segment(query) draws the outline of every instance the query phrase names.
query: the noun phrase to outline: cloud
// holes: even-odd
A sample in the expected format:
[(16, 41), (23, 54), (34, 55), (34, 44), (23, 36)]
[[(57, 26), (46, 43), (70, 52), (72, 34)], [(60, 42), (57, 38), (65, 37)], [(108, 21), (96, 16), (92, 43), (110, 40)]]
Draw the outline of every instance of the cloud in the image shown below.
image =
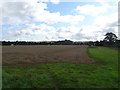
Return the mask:
[(34, 24), (29, 24), (23, 27), (19, 30), (16, 31), (16, 34), (21, 35), (38, 35), (42, 33), (52, 33), (56, 30), (55, 29), (53, 26), (49, 26), (45, 24), (36, 25)]
[[(104, 14), (101, 14), (107, 12), (109, 8), (114, 7), (105, 3), (101, 3), (100, 6), (93, 5), (89, 5), (77, 6), (76, 11), (80, 13), (78, 13), (62, 15), (59, 11), (57, 12), (50, 12), (48, 8), (47, 3), (43, 3), (43, 2), (47, 2), (50, 0), (31, 0), (27, 1), (27, 0), (23, 2), (8, 2), (3, 5), (3, 16), (2, 18), (3, 24), (11, 24), (12, 28), (8, 27), (10, 28), (6, 28), (6, 30), (8, 29), (8, 31), (4, 37), (2, 37), (6, 40), (40, 40), (38, 41), (47, 40), (61, 40), (65, 39), (76, 40), (82, 40), (86, 41), (91, 40), (103, 40), (104, 36), (104, 34), (110, 31), (114, 32), (112, 33), (117, 33), (117, 13), (115, 13), (108, 15), (104, 16)], [(91, 26), (87, 24), (83, 21), (86, 20), (85, 16), (89, 18), (89, 16), (95, 16), (91, 22)], [(58, 2), (54, 2), (53, 0), (53, 4), (59, 4), (59, 0)], [(81, 23), (86, 24), (81, 26)], [(57, 23), (58, 27), (54, 25), (56, 25)], [(60, 25), (60, 26), (58, 25), (59, 23)], [(84, 13), (84, 17), (83, 15)]]
[(81, 27), (69, 26), (65, 27), (61, 27), (55, 28), (55, 27), (44, 24), (37, 25), (33, 24), (29, 24), (21, 28), (15, 32), (10, 32), (9, 35), (16, 38), (16, 37), (20, 39), (19, 40), (21, 39), (19, 38), (32, 36), (37, 37), (35, 36), (40, 37), (41, 37), (48, 41), (51, 40), (61, 40), (65, 39), (76, 40), (80, 41), (81, 40), (87, 41), (90, 40), (102, 40), (104, 38), (104, 34), (106, 34), (102, 31), (104, 30), (96, 26), (86, 25), (85, 25)]
[(0, 7), (4, 6), (4, 4), (9, 2), (13, 3), (20, 2), (27, 2), (28, 4), (28, 2), (33, 5), (34, 3), (34, 5), (39, 2), (50, 2), (54, 4), (59, 4), (60, 0), (1, 0), (0, 5)]
[(104, 34), (103, 36), (104, 33), (103, 30), (95, 25), (84, 25), (82, 28), (82, 29), (81, 33), (89, 40), (98, 40), (103, 39)]
[[(61, 12), (56, 12), (52, 13), (45, 9), (47, 9), (47, 4), (43, 3), (38, 3), (41, 4), (37, 6), (37, 4), (35, 7), (31, 7), (33, 8), (31, 14), (32, 15), (34, 20), (40, 22), (44, 22), (49, 24), (53, 24), (61, 22), (66, 23), (75, 24), (80, 22), (84, 20), (85, 17), (81, 15), (68, 15), (70, 14), (62, 16), (60, 13)], [(41, 6), (45, 6), (43, 7), (41, 9)]]
[[(69, 40), (73, 32), (74, 33), (76, 32), (72, 31), (78, 29), (74, 27), (58, 27), (57, 30), (54, 26), (46, 25), (49, 24), (62, 23), (77, 24), (84, 20), (84, 16), (78, 15), (64, 15), (64, 16), (59, 13), (61, 12), (56, 12), (52, 13), (47, 10), (48, 8), (46, 3), (38, 2), (37, 1), (39, 0), (32, 1), (34, 0), (29, 0), (29, 2), (10, 2), (4, 3), (3, 12), (3, 16), (2, 18), (3, 24), (11, 24), (13, 28), (13, 30), (9, 28), (7, 34), (8, 35), (4, 35), (3, 39), (20, 39), (18, 40), (25, 38), (23, 39), (28, 38), (33, 36), (37, 37), (39, 36), (43, 38), (43, 40), (53, 40), (69, 38)], [(47, 24), (45, 24), (35, 25), (34, 22), (38, 21), (37, 22), (45, 23)], [(23, 24), (23, 26), (19, 25), (22, 24)], [(67, 31), (71, 30), (70, 31), (70, 32)], [(17, 26), (19, 27), (16, 27)], [(59, 31), (61, 32), (58, 32)]]
[[(116, 35), (117, 33), (117, 28), (115, 27), (106, 27), (102, 28), (95, 25), (86, 25), (79, 27), (72, 26), (60, 27), (55, 28), (55, 27), (50, 25), (44, 24), (37, 25), (33, 24), (28, 24), (24, 26), (19, 28), (18, 30), (14, 31), (10, 31), (7, 36), (4, 36), (4, 38), (8, 40), (8, 39), (12, 39), (14, 38), (15, 40), (19, 38), (19, 40), (23, 40), (24, 37), (24, 40), (28, 40), (28, 39), (32, 40), (36, 40), (40, 41), (45, 40), (49, 41), (54, 40), (52, 41), (61, 40), (68, 39), (76, 41), (87, 41), (94, 40), (94, 41), (98, 40), (102, 40), (104, 39), (104, 35), (108, 32), (112, 32), (111, 31), (115, 33)], [(35, 38), (36, 37), (38, 38)]]
[(103, 29), (103, 31), (107, 33), (108, 32), (112, 32), (116, 34), (117, 36), (118, 32), (118, 13), (114, 13), (108, 16), (100, 16), (96, 17), (96, 19), (94, 21), (94, 25), (98, 26), (98, 27)]
[(118, 37), (118, 13), (113, 13), (107, 16), (97, 16), (94, 21), (93, 24), (94, 25), (101, 29), (103, 33), (112, 32), (116, 34)]
[[(35, 39), (37, 40), (38, 39), (39, 40), (40, 37), (44, 39), (40, 39), (41, 40), (52, 40), (53, 38), (56, 39), (56, 30), (53, 26), (49, 26), (45, 24), (36, 25), (34, 24), (28, 24), (24, 26), (15, 31), (9, 31), (7, 36), (5, 37), (4, 35), (4, 39), (8, 39), (6, 40), (11, 39), (15, 39), (16, 40), (17, 39), (18, 41), (18, 37), (20, 41), (22, 37), (22, 41), (24, 36), (25, 37), (27, 38), (28, 38), (33, 36), (34, 37), (29, 39), (33, 40), (35, 36), (36, 37), (39, 37)], [(24, 39), (27, 40), (25, 38)]]
[(51, 24), (59, 23), (60, 22), (64, 23), (77, 24), (84, 20), (84, 16), (80, 15), (68, 15), (70, 14), (62, 16), (60, 13), (61, 12), (56, 12), (52, 13), (46, 9), (48, 9), (48, 8), (46, 3), (40, 2), (37, 3), (38, 0), (32, 1), (34, 0), (29, 0), (29, 2), (9, 2), (5, 3), (3, 8), (2, 11), (3, 11), (2, 14), (3, 12), (2, 18), (3, 24), (19, 24), (23, 23), (21, 24), (28, 22), (28, 23), (31, 22), (41, 22)]
[(54, 4), (59, 4), (60, 2), (60, 0), (49, 0)]
[(61, 12), (51, 13), (48, 11), (44, 11), (39, 13), (37, 12), (38, 13), (34, 13), (34, 16), (33, 14), (35, 21), (39, 21), (44, 22), (50, 24), (60, 23), (58, 22), (62, 23), (60, 22), (64, 23), (77, 24), (84, 20), (84, 16), (78, 15), (72, 16), (74, 15), (67, 15), (61, 16), (60, 13)]
[(104, 13), (112, 6), (107, 5), (109, 4), (103, 3), (105, 4), (101, 3), (103, 4), (99, 6), (97, 5), (98, 6), (94, 5), (88, 5), (78, 6), (76, 7), (76, 11), (80, 13), (81, 14), (89, 15), (92, 16), (96, 16), (100, 14)]
[(72, 36), (78, 33), (79, 33), (80, 29), (80, 27), (70, 26), (66, 26), (68, 27), (60, 27), (57, 31), (57, 35), (58, 37), (62, 37), (62, 39), (71, 39), (72, 40), (73, 39)]
[(101, 4), (105, 4), (109, 2), (118, 2), (118, 0), (95, 0), (95, 2), (99, 2)]
[(3, 2), (1, 9), (2, 11), (2, 20), (1, 20), (3, 24), (19, 24), (23, 23), (21, 24), (28, 22), (28, 23), (31, 22), (32, 16), (31, 16), (35, 9), (38, 8), (36, 9), (41, 11), (47, 8), (47, 5), (41, 2), (39, 3), (36, 2), (39, 0), (27, 0), (26, 2), (24, 1), (19, 1), (21, 0), (16, 1), (16, 2), (12, 0), (13, 1), (9, 2), (6, 0)]
[(114, 26), (117, 26), (118, 17), (118, 13), (114, 13), (108, 16), (97, 16), (94, 21), (94, 24), (100, 26), (105, 26), (110, 25), (108, 26), (112, 25), (112, 27), (114, 23)]
[[(70, 26), (64, 27), (60, 27), (56, 28), (52, 26), (45, 24), (36, 25), (34, 24), (28, 24), (24, 26), (15, 31), (9, 31), (7, 36), (4, 36), (4, 39), (13, 39), (13, 38), (18, 40), (19, 37), (19, 40), (23, 40), (23, 36), (24, 37), (28, 37), (27, 38), (31, 36), (35, 37), (39, 37), (39, 38), (41, 37), (40, 41), (41, 40), (48, 40), (46, 41), (52, 40), (56, 40), (71, 39), (72, 41), (72, 36), (78, 33), (79, 33), (80, 29), (79, 27)], [(31, 38), (32, 41), (34, 38)], [(24, 38), (26, 41), (27, 39)]]
[(28, 3), (22, 2), (7, 2), (7, 4), (6, 2), (2, 8), (2, 23), (5, 24), (19, 24), (28, 22), (30, 18), (29, 16), (31, 12), (30, 11), (32, 10), (28, 9), (31, 7), (26, 4)]

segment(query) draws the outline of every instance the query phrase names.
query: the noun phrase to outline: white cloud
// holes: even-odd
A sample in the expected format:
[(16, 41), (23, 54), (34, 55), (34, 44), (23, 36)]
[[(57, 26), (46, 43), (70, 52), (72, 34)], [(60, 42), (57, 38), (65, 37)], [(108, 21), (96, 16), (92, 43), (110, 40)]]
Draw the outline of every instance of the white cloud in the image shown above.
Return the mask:
[(118, 17), (118, 13), (115, 13), (109, 16), (97, 16), (95, 19), (94, 24), (100, 26), (104, 26), (109, 25), (113, 23), (116, 23), (116, 27), (117, 25)]
[(78, 33), (79, 33), (81, 28), (79, 27), (72, 26), (69, 26), (65, 27), (61, 27), (57, 30), (57, 34), (59, 38), (60, 37), (63, 39), (73, 39), (72, 36)]
[[(103, 36), (104, 33), (102, 29), (96, 26), (92, 25), (86, 25), (82, 27), (82, 31), (81, 32), (84, 36), (84, 38), (85, 36), (88, 40), (92, 40), (90, 39), (94, 40), (98, 40), (103, 39), (104, 34)], [(89, 38), (87, 38), (87, 37), (88, 37)]]
[[(40, 6), (36, 6), (36, 8), (33, 8), (34, 13), (33, 11), (32, 16), (34, 17), (35, 21), (39, 21), (44, 22), (50, 24), (52, 24), (60, 22), (69, 23), (73, 24), (78, 23), (84, 20), (84, 16), (78, 15), (73, 16), (75, 15), (66, 15), (62, 16), (60, 13), (60, 12), (51, 13), (48, 11), (44, 9), (47, 9), (47, 7), (45, 7), (41, 9), (40, 10), (41, 6), (40, 4)], [(41, 4), (43, 4), (42, 2)]]
[(23, 23), (29, 20), (30, 10), (29, 8), (31, 7), (26, 4), (28, 3), (20, 2), (7, 2), (7, 4), (6, 2), (2, 8), (2, 20), (3, 24), (18, 24)]
[(8, 36), (4, 38), (9, 39), (11, 39), (9, 37), (11, 37), (12, 40), (12, 38), (16, 39), (20, 38), (18, 39), (21, 40), (21, 37), (23, 41), (23, 37), (31, 37), (32, 36), (37, 37), (35, 36), (40, 37), (41, 37), (45, 39), (46, 40), (51, 40), (52, 38), (56, 38), (56, 30), (53, 26), (49, 26), (45, 24), (38, 25), (32, 24), (27, 24), (27, 25), (21, 28), (16, 31), (12, 31), (8, 32)]
[(118, 37), (118, 13), (114, 13), (108, 16), (97, 16), (94, 21), (93, 24), (94, 25), (101, 29), (103, 33), (111, 32), (115, 33)]
[(65, 22), (73, 24), (77, 24), (82, 21), (83, 21), (85, 17), (80, 15), (73, 15), (75, 16), (71, 15), (64, 15), (66, 16), (62, 16), (59, 18), (59, 22)]
[(114, 13), (108, 16), (97, 16), (94, 21), (93, 24), (98, 26), (102, 28), (109, 27), (117, 27), (118, 23), (118, 13)]
[(59, 4), (60, 2), (60, 0), (49, 0), (54, 4)]
[[(36, 36), (36, 41), (39, 37), (39, 40), (59, 40), (63, 39), (80, 40), (101, 40), (104, 38), (104, 34), (109, 31), (114, 31), (112, 32), (117, 33), (117, 28), (115, 25), (117, 21), (117, 13), (113, 13), (112, 15), (106, 16), (104, 16), (100, 15), (108, 10), (108, 8), (112, 8), (108, 4), (104, 3), (101, 3), (101, 6), (91, 5), (77, 6), (76, 10), (79, 11), (79, 15), (78, 13), (73, 15), (68, 14), (66, 15), (61, 15), (61, 13), (59, 12), (52, 12), (48, 11), (48, 7), (46, 3), (42, 3), (44, 2), (48, 2), (50, 0), (28, 0), (30, 1), (25, 0), (24, 2), (5, 3), (3, 7), (3, 24), (17, 24), (18, 26), (17, 28), (13, 26), (14, 28), (14, 30), (17, 29), (16, 31), (11, 30), (8, 34), (8, 37), (4, 36), (4, 38), (9, 39), (15, 39), (24, 40), (22, 39), (28, 40), (28, 38), (32, 40), (35, 40), (35, 38), (31, 38)], [(82, 15), (84, 14), (89, 15), (96, 16), (93, 20), (92, 24), (90, 25), (85, 24), (87, 25), (80, 26), (78, 27), (83, 20), (84, 22), (85, 16)], [(71, 26), (60, 26), (56, 28), (53, 25), (57, 23), (61, 23), (62, 24), (66, 23), (70, 25)], [(55, 1), (51, 1), (52, 3), (57, 4), (59, 3), (59, 0), (57, 1), (53, 0)], [(33, 23), (36, 22), (42, 22), (40, 23), (39, 24), (41, 25), (37, 25)], [(19, 26), (19, 24), (26, 24), (23, 26)], [(46, 24), (41, 24), (42, 23), (44, 23)]]
[(80, 27), (71, 26), (63, 27), (55, 28), (52, 26), (51, 26), (44, 24), (38, 25), (32, 24), (30, 24), (24, 27), (19, 30), (17, 30), (13, 35), (13, 32), (9, 33), (10, 34), (11, 34), (16, 37), (21, 38), (19, 37), (32, 36), (30, 35), (35, 36), (39, 36), (44, 37), (44, 40), (61, 40), (65, 39), (76, 40), (101, 40), (103, 39), (105, 33), (102, 31), (104, 30), (96, 26), (91, 26), (87, 25)]
[[(42, 2), (37, 3), (37, 0), (35, 0), (33, 3), (33, 0), (28, 1), (30, 2), (11, 2), (5, 3), (3, 9), (2, 8), (3, 14), (2, 20), (3, 18), (3, 24), (9, 24), (7, 23), (14, 24), (14, 23), (17, 24), (29, 22), (31, 22), (31, 20), (34, 21), (44, 22), (45, 23), (52, 24), (60, 22), (73, 24), (77, 24), (84, 20), (84, 16), (78, 15), (68, 15), (70, 14), (62, 16), (60, 13), (61, 12), (56, 12), (52, 13), (47, 10), (47, 8), (48, 8), (46, 3), (42, 3)], [(32, 20), (31, 18), (32, 16)], [(11, 21), (12, 19), (12, 23)]]
[[(23, 36), (24, 37), (27, 37), (32, 36), (36, 37), (36, 36), (44, 38), (44, 40), (56, 40), (71, 39), (72, 41), (72, 36), (78, 33), (79, 33), (80, 29), (79, 27), (69, 26), (65, 27), (61, 27), (55, 28), (55, 27), (44, 24), (37, 25), (33, 24), (29, 24), (25, 26), (21, 28), (20, 28), (16, 31), (12, 31), (8, 32), (8, 36), (4, 38), (9, 39), (10, 39), (10, 36), (12, 40), (13, 38), (18, 40), (19, 37), (19, 40), (23, 40)], [(25, 38), (24, 39), (26, 40)]]
[(110, 6), (106, 4), (99, 6), (93, 5), (89, 5), (77, 6), (76, 9), (79, 13), (93, 16), (96, 16), (107, 11), (107, 10)]
[(0, 7), (4, 6), (4, 4), (9, 2), (13, 3), (20, 2), (26, 2), (30, 4), (31, 5), (35, 5), (36, 3), (43, 2), (50, 2), (54, 4), (59, 4), (60, 2), (60, 0), (1, 0), (0, 3)]
[[(93, 41), (98, 40), (103, 40), (105, 34), (109, 31), (113, 31), (113, 33), (117, 34), (117, 29), (116, 27), (110, 28), (111, 27), (106, 27), (102, 28), (95, 25), (86, 25), (79, 27), (72, 26), (60, 27), (56, 28), (53, 26), (52, 26), (45, 24), (36, 25), (34, 24), (27, 24), (27, 25), (23, 27), (18, 29), (17, 31), (13, 31), (9, 32), (7, 37), (4, 38), (9, 39), (11, 38), (12, 40), (12, 38), (17, 39), (19, 38), (19, 40), (23, 40), (23, 36), (24, 37), (28, 38), (34, 36), (32, 37), (36, 37), (37, 36), (38, 38), (36, 40), (45, 40), (49, 41), (54, 40), (62, 40), (67, 39), (80, 41), (84, 40), (83, 41), (95, 40)], [(35, 40), (34, 38), (31, 38), (31, 40)], [(25, 40), (27, 40), (26, 38)]]
[(26, 2), (30, 2), (31, 4), (35, 3), (34, 4), (37, 2), (50, 2), (54, 4), (59, 4), (60, 2), (60, 0), (26, 0)]

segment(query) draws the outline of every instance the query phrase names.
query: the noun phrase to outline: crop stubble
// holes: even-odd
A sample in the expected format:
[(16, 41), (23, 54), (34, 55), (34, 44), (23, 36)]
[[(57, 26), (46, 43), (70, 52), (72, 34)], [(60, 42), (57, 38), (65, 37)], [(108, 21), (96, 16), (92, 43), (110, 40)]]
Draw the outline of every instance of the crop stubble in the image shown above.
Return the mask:
[(3, 46), (2, 49), (2, 65), (28, 65), (43, 64), (54, 63), (65, 62), (81, 64), (92, 64), (96, 63), (95, 61), (90, 58), (87, 54), (87, 47), (89, 46), (83, 45), (35, 45), (33, 46)]

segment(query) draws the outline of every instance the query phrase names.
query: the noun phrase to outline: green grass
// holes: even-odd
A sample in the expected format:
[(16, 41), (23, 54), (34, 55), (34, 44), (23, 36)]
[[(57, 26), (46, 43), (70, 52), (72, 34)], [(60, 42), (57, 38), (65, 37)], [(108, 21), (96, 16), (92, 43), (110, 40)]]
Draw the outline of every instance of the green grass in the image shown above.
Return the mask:
[(97, 61), (101, 62), (103, 64), (74, 64), (66, 63), (48, 64), (42, 64), (34, 66), (21, 66), (23, 67), (17, 66), (3, 66), (3, 71), (2, 75), (3, 81), (3, 88), (118, 88), (118, 54), (117, 50), (112, 49), (108, 48), (100, 47), (96, 47), (98, 48), (88, 48), (88, 54), (92, 57)]

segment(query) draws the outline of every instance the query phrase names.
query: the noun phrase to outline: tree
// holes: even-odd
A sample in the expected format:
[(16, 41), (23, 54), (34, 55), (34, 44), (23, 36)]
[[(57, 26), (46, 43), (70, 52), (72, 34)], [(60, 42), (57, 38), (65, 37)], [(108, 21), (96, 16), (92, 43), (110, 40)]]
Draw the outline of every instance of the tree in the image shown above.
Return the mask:
[(105, 34), (106, 37), (104, 39), (104, 46), (111, 46), (109, 47), (113, 46), (112, 47), (116, 45), (117, 37), (114, 33), (110, 32), (109, 32)]
[(114, 33), (110, 32), (109, 32), (105, 34), (106, 38), (105, 36), (104, 41), (109, 43), (110, 44), (116, 42), (117, 38), (117, 37)]

